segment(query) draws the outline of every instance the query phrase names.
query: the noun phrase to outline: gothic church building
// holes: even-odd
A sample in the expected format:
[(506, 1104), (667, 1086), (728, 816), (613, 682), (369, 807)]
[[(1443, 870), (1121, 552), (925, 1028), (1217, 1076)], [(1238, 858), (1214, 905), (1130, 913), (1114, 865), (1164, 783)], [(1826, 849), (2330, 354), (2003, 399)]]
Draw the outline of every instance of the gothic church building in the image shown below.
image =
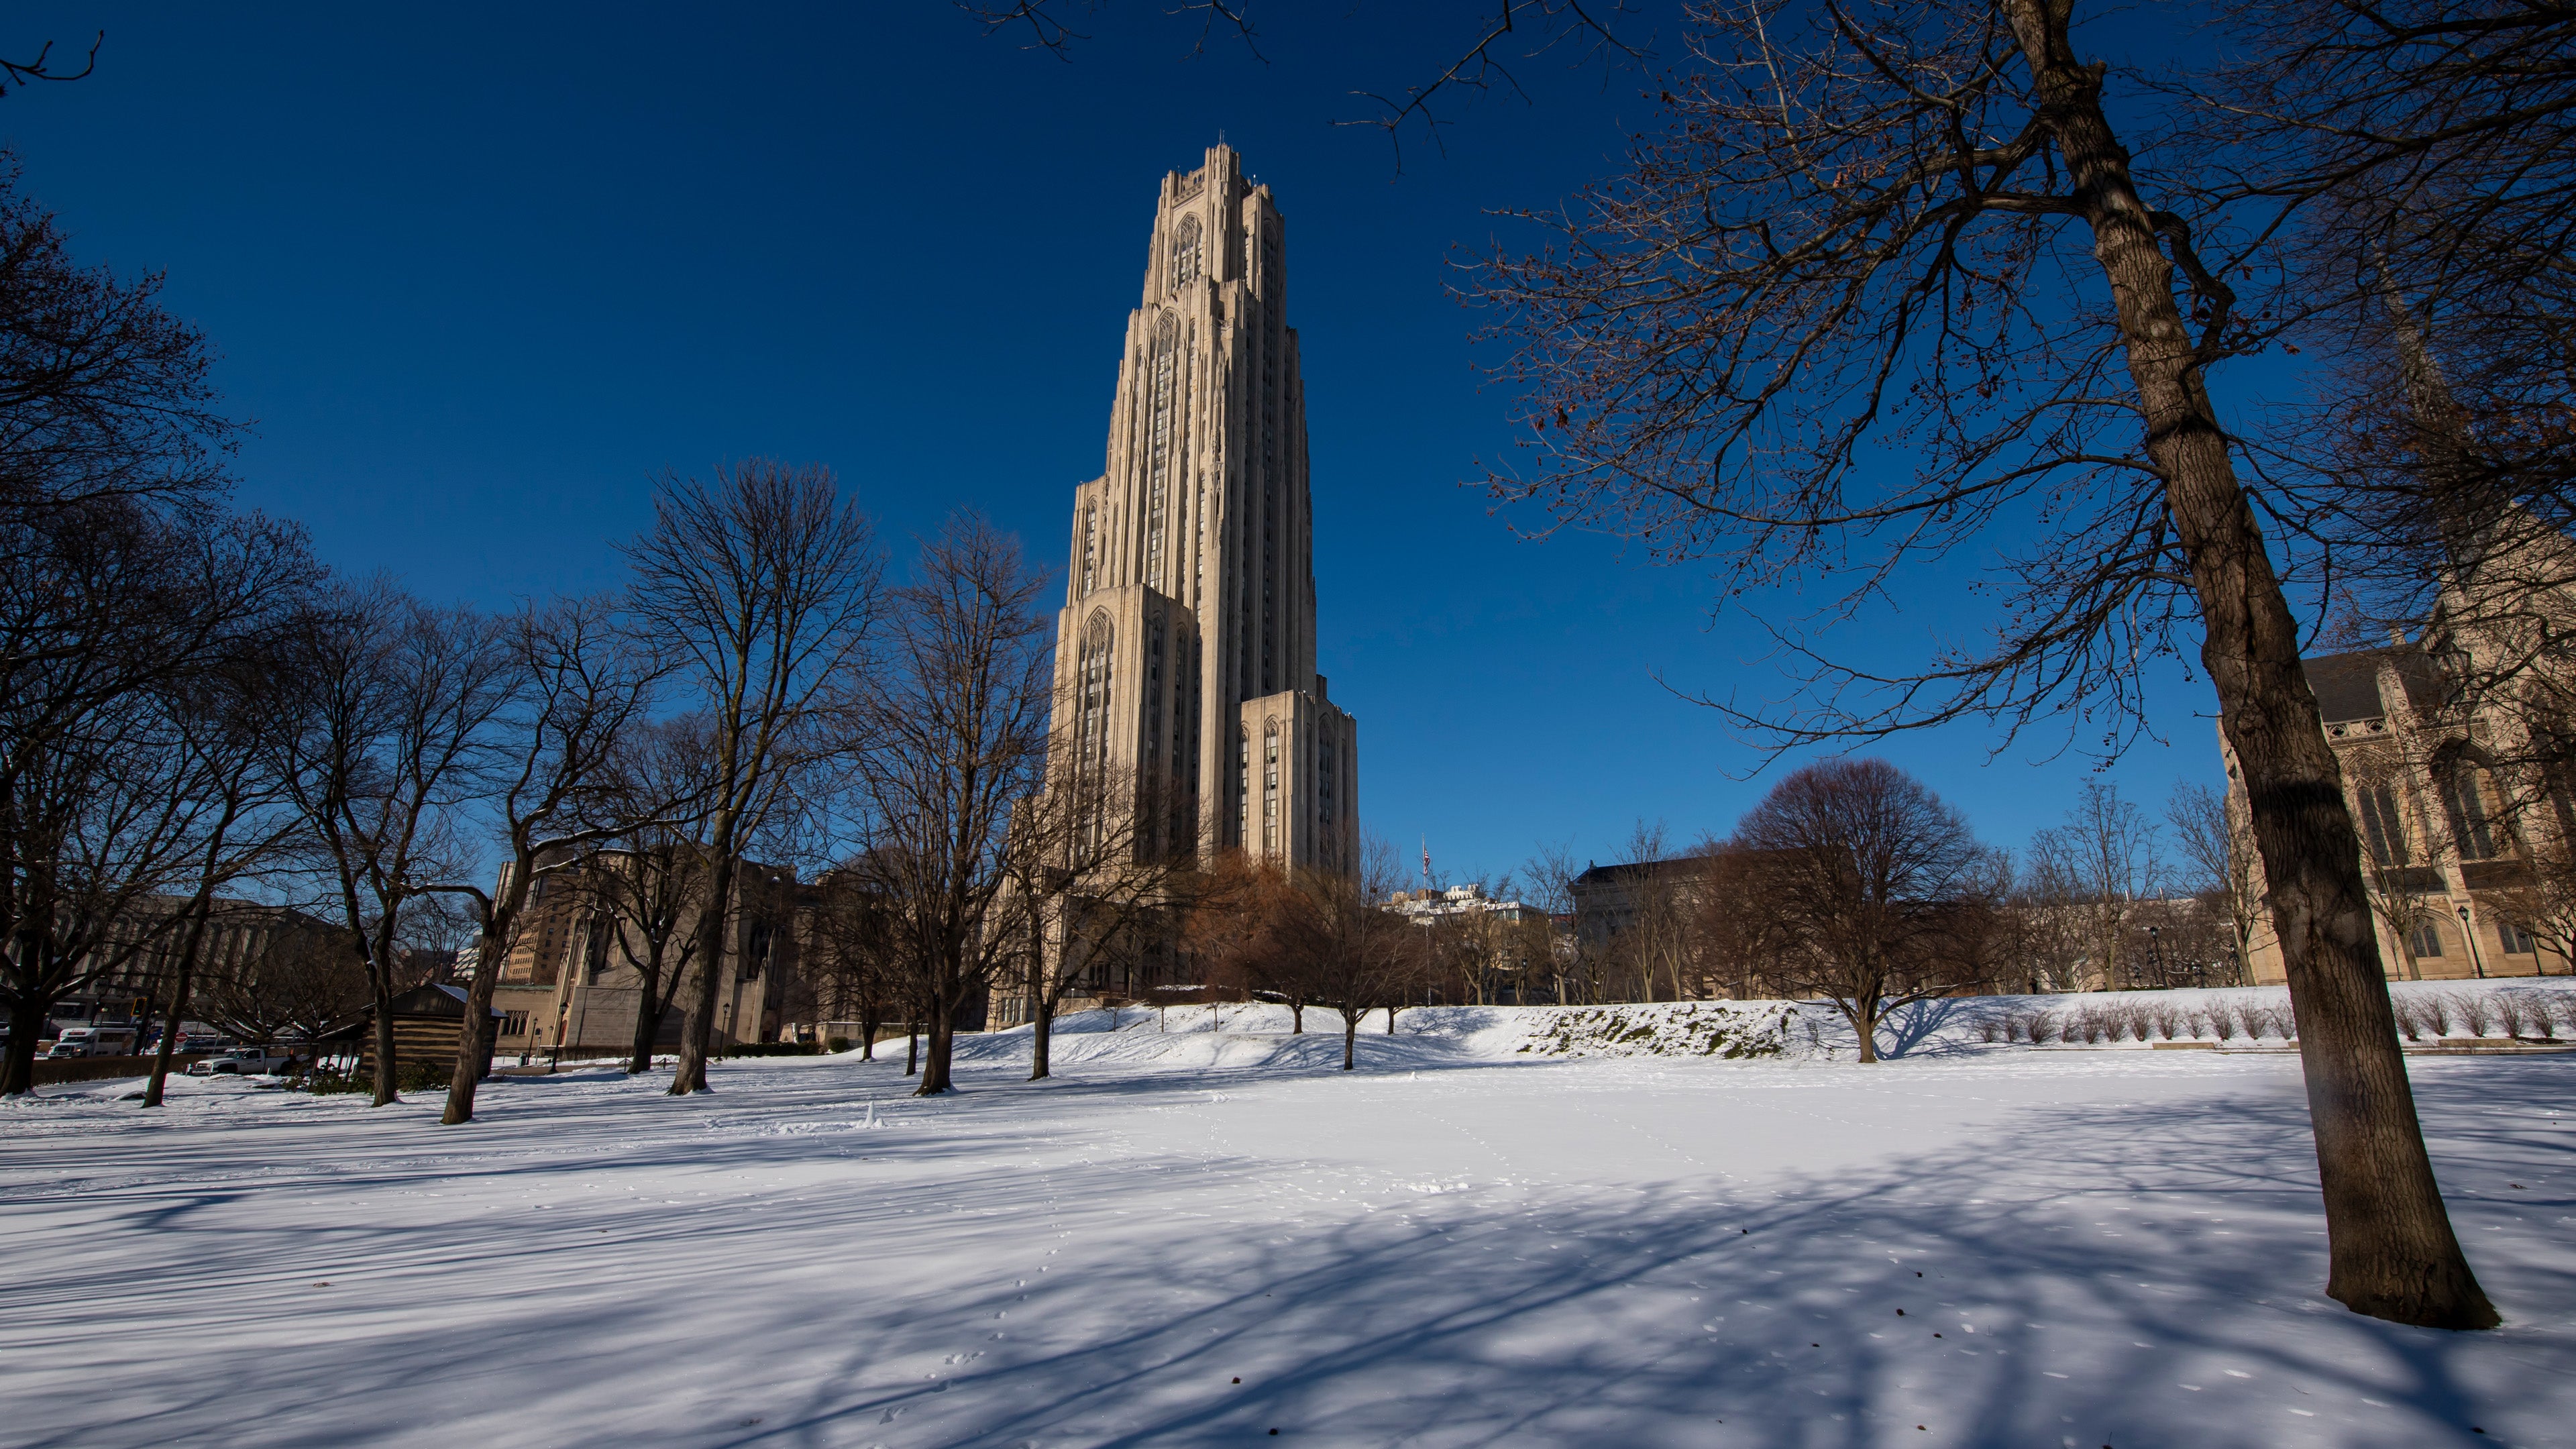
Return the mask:
[(1267, 187), (1247, 183), (1238, 153), (1220, 144), (1197, 171), (1163, 178), (1140, 304), (1128, 320), (1102, 476), (1076, 489), (1066, 604), (1059, 617), (1056, 675), (1059, 749), (1052, 768), (1136, 780), (1146, 797), (1171, 802), (1157, 813), (1166, 848), (1194, 848), (1204, 857), (1233, 849), (1295, 867), (1344, 868), (1357, 860), (1356, 722), (1330, 701), (1316, 662), (1308, 456), (1297, 335), (1285, 322), (1284, 224)]

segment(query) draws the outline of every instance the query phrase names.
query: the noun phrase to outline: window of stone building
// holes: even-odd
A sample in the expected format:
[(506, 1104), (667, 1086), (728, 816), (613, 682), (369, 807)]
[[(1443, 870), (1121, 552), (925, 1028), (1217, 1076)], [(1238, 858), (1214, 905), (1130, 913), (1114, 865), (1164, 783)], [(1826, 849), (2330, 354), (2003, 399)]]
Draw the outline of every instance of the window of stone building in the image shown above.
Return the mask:
[(2532, 935), (2510, 921), (2499, 923), (2499, 932), (2504, 955), (2532, 955), (2536, 953), (2536, 943)]
[(2410, 955), (2418, 959), (2440, 958), (2444, 954), (2439, 926), (2428, 920), (2419, 923), (2409, 930), (2407, 937)]
[(2466, 762), (2453, 762), (2441, 772), (2439, 782), (2445, 810), (2457, 850), (2462, 861), (2482, 861), (2498, 856), (2497, 833), (2488, 814), (2479, 777), (2482, 772)]
[(1202, 244), (1201, 226), (1197, 216), (1183, 216), (1176, 226), (1173, 239), (1171, 288), (1175, 291), (1198, 279), (1201, 270)]
[(1277, 831), (1279, 775), (1279, 737), (1277, 724), (1273, 721), (1265, 724), (1264, 764), (1265, 784), (1263, 818), (1263, 842), (1265, 851), (1275, 853), (1278, 847)]
[(2406, 861), (2406, 838), (2394, 788), (2385, 781), (2364, 785), (2359, 792), (2364, 839), (2374, 863), (2383, 867), (2399, 866)]

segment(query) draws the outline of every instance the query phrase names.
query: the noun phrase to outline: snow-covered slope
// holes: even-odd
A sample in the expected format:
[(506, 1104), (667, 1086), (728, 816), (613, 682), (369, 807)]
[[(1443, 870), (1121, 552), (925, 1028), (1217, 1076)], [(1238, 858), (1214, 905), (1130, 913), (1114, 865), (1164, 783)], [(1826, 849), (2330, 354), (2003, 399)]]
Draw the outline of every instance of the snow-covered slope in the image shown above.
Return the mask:
[[(1361, 1025), (1362, 1061), (1375, 1069), (1553, 1058), (1652, 1056), (1794, 1061), (1849, 1060), (1857, 1055), (1855, 1035), (1834, 1007), (1817, 1002), (1727, 1001), (1580, 1007), (1414, 1007), (1398, 1012), (1391, 1034), (1385, 1011), (1371, 1012)], [(2156, 1041), (2204, 1041), (2215, 1045), (2281, 1047), (2291, 1035), (2288, 995), (2278, 987), (1958, 998), (1921, 1003), (1895, 1013), (1880, 1030), (1879, 1051), (1890, 1058), (2084, 1046), (2146, 1046)], [(1253, 1003), (1214, 1007), (1140, 1008), (1072, 1014), (1055, 1023), (1050, 1062), (1062, 1070), (1095, 1063), (1144, 1070), (1339, 1068), (1343, 1022), (1333, 1010), (1308, 1007), (1301, 1036), (1286, 1006)], [(2421, 1040), (2545, 1036), (2576, 1042), (2576, 980), (2518, 979), (2391, 985), (2402, 1024)], [(995, 1066), (1030, 1062), (1029, 1027), (961, 1037), (961, 1059)]]
[[(900, 1055), (718, 1062), (711, 1096), (679, 1099), (610, 1071), (490, 1083), (474, 1125), (440, 1128), (435, 1094), (386, 1109), (190, 1078), (152, 1115), (107, 1083), (0, 1105), (0, 1208), (11, 1268), (0, 1333), (7, 1444), (107, 1449), (249, 1439), (266, 1446), (773, 1446), (910, 1449), (1299, 1443), (1338, 1446), (2186, 1446), (2375, 1449), (2576, 1441), (2575, 1058), (2409, 1058), (2430, 1142), (2460, 1235), (2508, 1323), (2496, 1334), (2451, 1335), (2362, 1320), (2323, 1297), (2324, 1241), (2298, 1062), (2284, 1054), (2030, 1048), (1941, 1024), (1921, 1051), (1871, 1067), (1826, 1057), (1557, 1059), (1518, 1049), (1561, 1034), (1574, 1013), (1450, 1010), (1372, 1017), (1360, 1073), (1342, 1075), (1329, 1011), (1302, 1038), (1251, 1031), (1266, 1019), (1070, 1022), (1052, 1082), (1026, 1083), (1025, 1033), (970, 1041), (954, 1097), (911, 1099)], [(1651, 1033), (1688, 1045), (1690, 1012)]]

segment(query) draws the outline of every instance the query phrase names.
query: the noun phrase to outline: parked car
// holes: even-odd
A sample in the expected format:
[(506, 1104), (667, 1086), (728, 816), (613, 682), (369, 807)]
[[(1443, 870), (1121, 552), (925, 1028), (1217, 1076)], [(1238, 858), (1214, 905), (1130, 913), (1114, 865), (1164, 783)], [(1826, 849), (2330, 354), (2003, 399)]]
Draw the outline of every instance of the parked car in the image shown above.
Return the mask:
[(272, 1075), (294, 1069), (300, 1063), (293, 1055), (273, 1048), (249, 1046), (232, 1048), (220, 1055), (191, 1062), (186, 1073), (195, 1076), (234, 1075)]

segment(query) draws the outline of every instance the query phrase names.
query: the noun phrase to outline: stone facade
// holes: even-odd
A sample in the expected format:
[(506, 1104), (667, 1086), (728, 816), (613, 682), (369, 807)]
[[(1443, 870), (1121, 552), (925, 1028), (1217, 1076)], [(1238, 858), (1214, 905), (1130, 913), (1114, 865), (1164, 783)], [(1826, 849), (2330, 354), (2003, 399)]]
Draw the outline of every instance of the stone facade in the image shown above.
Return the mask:
[[(2576, 543), (2533, 526), (2518, 531), (2520, 542), (2494, 549), (2463, 578), (2457, 561), (2445, 569), (2434, 615), (2412, 639), (2399, 633), (2388, 646), (2306, 659), (2302, 665), (2342, 772), (2348, 808), (2359, 835), (2382, 961), (2391, 980), (2570, 974), (2568, 947), (2576, 938), (2576, 693), (2563, 641), (2576, 635)], [(2231, 835), (2259, 900), (2263, 883), (2237, 762), (2222, 733)], [(2250, 976), (2262, 985), (2284, 981), (2283, 955), (2261, 911), (2245, 952)]]
[[(494, 1006), (504, 1014), (497, 1050), (505, 1057), (556, 1054), (566, 1056), (619, 1056), (630, 1048), (641, 1002), (641, 975), (631, 962), (646, 953), (638, 927), (627, 916), (621, 893), (584, 878), (585, 873), (629, 869), (623, 853), (605, 850), (586, 863), (538, 877), (495, 985)], [(735, 905), (725, 938), (712, 1040), (715, 1045), (774, 1040), (800, 1005), (796, 882), (787, 871), (744, 860), (735, 870)], [(664, 1019), (658, 1042), (676, 1051), (692, 995), (684, 986)], [(670, 956), (695, 931), (700, 907), (691, 905), (679, 913)]]
[(1058, 631), (1056, 750), (1050, 769), (1132, 777), (1156, 810), (1161, 845), (1212, 854), (1234, 848), (1299, 867), (1340, 868), (1358, 855), (1356, 721), (1330, 701), (1316, 666), (1311, 504), (1297, 333), (1285, 323), (1284, 226), (1267, 187), (1248, 184), (1236, 152), (1218, 145), (1196, 172), (1167, 174), (1161, 187), (1141, 299), (1126, 329), (1103, 474), (1075, 490), (1067, 595)]

